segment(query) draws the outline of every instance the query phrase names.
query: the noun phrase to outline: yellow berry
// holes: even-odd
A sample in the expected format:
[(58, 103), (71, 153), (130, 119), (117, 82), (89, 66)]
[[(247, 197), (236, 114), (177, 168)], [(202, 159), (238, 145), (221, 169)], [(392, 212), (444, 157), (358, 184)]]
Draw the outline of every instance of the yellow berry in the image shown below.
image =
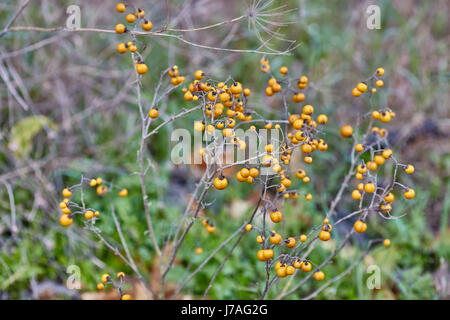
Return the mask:
[(116, 6), (116, 10), (120, 13), (121, 13), (125, 12), (126, 8), (125, 4), (121, 3), (118, 3)]
[(62, 193), (63, 197), (67, 198), (71, 197), (72, 193), (68, 188), (64, 188), (66, 189), (63, 189)]
[(126, 32), (126, 27), (122, 24), (117, 24), (115, 28), (116, 33), (121, 34), (125, 32)]
[(341, 127), (340, 132), (341, 136), (345, 138), (348, 138), (352, 136), (353, 132), (353, 128), (349, 125), (345, 125)]
[(128, 194), (128, 190), (124, 188), (125, 189), (121, 189), (118, 194), (120, 197), (126, 197)]
[(136, 20), (136, 16), (133, 14), (129, 13), (128, 15), (127, 13), (126, 20), (128, 23), (132, 23)]
[(104, 283), (105, 283), (111, 280), (110, 275), (105, 273), (105, 275), (104, 273), (101, 277), (101, 282)]
[(86, 210), (84, 214), (85, 218), (89, 220), (93, 218), (94, 214), (94, 212), (90, 210)]
[(73, 220), (74, 219), (70, 218), (68, 214), (63, 214), (62, 216), (61, 214), (60, 220), (60, 224), (65, 227), (70, 226), (72, 224)]
[(145, 20), (142, 24), (142, 29), (145, 31), (151, 31), (153, 26), (151, 21), (149, 20)]
[(405, 172), (408, 174), (412, 174), (415, 170), (414, 166), (410, 164), (406, 167), (408, 168), (405, 168)]

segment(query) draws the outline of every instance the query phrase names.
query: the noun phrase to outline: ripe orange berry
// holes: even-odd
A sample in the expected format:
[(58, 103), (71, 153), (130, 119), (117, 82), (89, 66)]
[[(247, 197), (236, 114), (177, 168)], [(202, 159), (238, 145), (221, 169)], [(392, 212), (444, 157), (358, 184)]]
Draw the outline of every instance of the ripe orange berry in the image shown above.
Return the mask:
[(364, 185), (364, 189), (366, 193), (373, 193), (375, 191), (376, 187), (373, 183), (369, 182), (368, 183)]
[(212, 225), (207, 225), (206, 229), (208, 233), (212, 234), (213, 233), (216, 231), (216, 227)]
[(136, 17), (141, 17), (145, 15), (145, 11), (139, 8), (138, 7), (136, 14), (135, 12)]
[(242, 175), (240, 171), (239, 170), (236, 174), (236, 178), (239, 182), (243, 182), (247, 181), (247, 178), (242, 177)]
[(360, 200), (362, 195), (361, 194), (359, 191), (360, 190), (353, 190), (352, 193), (352, 198), (355, 200)]
[(385, 162), (385, 158), (381, 155), (375, 155), (374, 158), (374, 162), (379, 166), (383, 165)]
[(367, 228), (367, 224), (360, 220), (357, 220), (354, 224), (354, 228), (356, 232), (360, 233), (364, 233), (365, 232)]
[(323, 241), (328, 241), (331, 237), (331, 236), (330, 232), (322, 230), (322, 231), (319, 232), (319, 239)]
[(378, 87), (382, 87), (384, 84), (385, 83), (381, 80), (377, 80), (376, 82), (376, 86)]
[(261, 261), (266, 261), (265, 257), (264, 256), (264, 250), (258, 250), (257, 252), (257, 256), (256, 254), (258, 260)]
[(309, 272), (312, 268), (312, 264), (307, 261), (304, 261), (302, 267), (302, 271), (307, 272)]
[(315, 280), (320, 281), (321, 281), (325, 278), (325, 274), (322, 271), (318, 271), (314, 273), (314, 276)]
[(126, 20), (128, 23), (132, 23), (136, 20), (136, 16), (133, 14), (129, 13), (128, 15), (127, 13)]
[(386, 238), (385, 240), (384, 238), (383, 244), (385, 247), (389, 247), (391, 243), (390, 239)]
[(154, 119), (158, 117), (159, 116), (159, 112), (157, 108), (153, 108), (149, 110), (148, 114), (150, 118)]
[(294, 248), (296, 244), (296, 239), (292, 237), (289, 237), (286, 241), (286, 246), (289, 248)]
[(125, 294), (121, 296), (121, 300), (131, 300), (131, 296), (129, 294)]
[(286, 266), (280, 266), (277, 270), (276, 268), (276, 273), (278, 277), (282, 278), (287, 276), (286, 270)]
[(372, 110), (371, 117), (374, 119), (379, 119), (380, 117), (380, 112), (376, 110), (374, 110), (373, 112)]
[(305, 105), (302, 110), (302, 113), (307, 115), (311, 115), (314, 111), (314, 110), (313, 106), (309, 105)]
[(406, 167), (408, 168), (405, 168), (405, 172), (408, 174), (412, 174), (415, 170), (414, 166), (410, 164)]
[(104, 290), (105, 287), (103, 283), (98, 283), (96, 287), (97, 287), (97, 290)]
[(389, 203), (393, 202), (395, 198), (393, 194), (390, 191), (389, 194), (384, 197), (384, 200)]
[(126, 8), (126, 5), (122, 3), (118, 3), (116, 6), (116, 10), (120, 13), (121, 13), (125, 12)]
[(256, 239), (257, 243), (259, 243), (260, 244), (264, 242), (264, 237), (260, 235), (258, 235)]
[(120, 197), (127, 197), (128, 194), (128, 190), (124, 188), (125, 189), (121, 189), (118, 194)]
[(115, 28), (116, 33), (121, 34), (125, 32), (126, 32), (127, 29), (126, 28), (123, 24), (117, 24)]
[(364, 92), (368, 89), (367, 85), (365, 83), (361, 82), (359, 83), (358, 83), (356, 87), (357, 89), (358, 90), (363, 93)]
[(147, 73), (148, 69), (148, 66), (146, 64), (142, 63), (138, 63), (136, 66), (136, 72), (137, 70), (138, 74), (142, 74), (140, 75)]
[(404, 197), (407, 199), (413, 199), (415, 196), (415, 192), (414, 190), (410, 188), (409, 190), (408, 188), (408, 190), (404, 192)]
[(358, 97), (361, 96), (362, 93), (357, 88), (353, 88), (352, 93), (352, 94), (354, 97)]
[(390, 122), (391, 118), (391, 113), (387, 111), (382, 111), (380, 114), (379, 120), (384, 123), (386, 123)]
[(387, 149), (382, 152), (382, 156), (386, 159), (388, 159), (392, 154), (393, 153), (391, 149)]
[(326, 124), (328, 120), (327, 116), (324, 114), (320, 114), (317, 118), (317, 123), (322, 124)]
[(300, 77), (299, 80), (300, 83), (304, 84), (308, 83), (308, 77), (303, 75), (303, 76)]
[(221, 190), (225, 189), (228, 185), (228, 181), (226, 177), (222, 176), (220, 176), (215, 178), (213, 183), (216, 189)]
[(269, 260), (273, 258), (274, 254), (274, 253), (272, 249), (266, 249), (264, 250), (263, 251), (263, 255), (265, 260)]
[(104, 273), (101, 277), (101, 282), (104, 283), (105, 283), (111, 280), (110, 275), (105, 273), (105, 275)]
[(295, 272), (295, 268), (292, 266), (287, 266), (286, 269), (286, 274), (289, 275), (293, 275)]
[(272, 231), (269, 239), (271, 243), (275, 245), (279, 244), (282, 240), (282, 239), (281, 235), (273, 231)]
[(340, 132), (341, 136), (345, 138), (348, 138), (352, 136), (353, 132), (353, 128), (349, 125), (345, 125), (341, 127)]
[(383, 68), (379, 67), (378, 69), (377, 67), (376, 73), (377, 71), (377, 75), (381, 76), (384, 75), (384, 71), (385, 72)]
[(272, 222), (277, 223), (281, 222), (283, 218), (283, 216), (281, 212), (277, 210), (274, 210), (270, 215), (270, 217), (272, 221)]
[(117, 51), (121, 54), (126, 53), (127, 51), (127, 45), (126, 47), (125, 43), (119, 43), (117, 46)]
[(142, 29), (145, 31), (151, 31), (153, 26), (151, 21), (149, 20), (144, 20), (144, 22), (142, 24)]
[(72, 224), (73, 220), (74, 219), (70, 218), (68, 214), (63, 214), (62, 216), (61, 214), (60, 220), (60, 224), (65, 227), (70, 226)]
[(256, 168), (250, 168), (249, 172), (251, 177), (255, 178), (259, 176), (259, 170)]
[(271, 88), (273, 87), (268, 86), (270, 87), (266, 87), (265, 92), (267, 96), (272, 96), (274, 93), (273, 89)]
[(86, 210), (84, 214), (85, 218), (89, 220), (93, 218), (94, 214), (94, 212), (90, 210)]
[(62, 192), (62, 196), (66, 198), (67, 198), (71, 197), (72, 193), (68, 188), (64, 188)]

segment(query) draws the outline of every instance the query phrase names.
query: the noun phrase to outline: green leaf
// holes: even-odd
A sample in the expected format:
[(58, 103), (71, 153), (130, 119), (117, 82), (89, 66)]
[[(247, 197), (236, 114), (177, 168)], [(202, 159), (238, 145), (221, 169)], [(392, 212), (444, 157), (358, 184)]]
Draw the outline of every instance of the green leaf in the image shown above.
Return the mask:
[(33, 139), (39, 132), (41, 130), (46, 127), (52, 130), (56, 130), (57, 126), (52, 120), (44, 116), (31, 116), (20, 120), (21, 121), (16, 122), (11, 131), (9, 147), (17, 157), (22, 158), (30, 153), (32, 147), (32, 143)]

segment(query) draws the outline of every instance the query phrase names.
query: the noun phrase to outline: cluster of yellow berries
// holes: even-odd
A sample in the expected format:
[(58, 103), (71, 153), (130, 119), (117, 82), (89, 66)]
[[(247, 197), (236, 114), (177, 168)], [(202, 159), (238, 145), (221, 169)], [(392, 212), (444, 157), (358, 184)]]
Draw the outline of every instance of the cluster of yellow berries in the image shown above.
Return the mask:
[(131, 300), (131, 295), (127, 294), (122, 291), (122, 286), (125, 280), (125, 273), (123, 272), (118, 272), (116, 276), (119, 282), (118, 283), (114, 281), (113, 280), (110, 275), (106, 273), (102, 275), (100, 280), (102, 281), (97, 284), (97, 289), (101, 291), (102, 290), (104, 290), (106, 285), (110, 284), (114, 286), (114, 287), (118, 289), (120, 296), (120, 300)]
[[(145, 18), (145, 11), (139, 8), (136, 9), (132, 8), (133, 12), (128, 13), (125, 18), (126, 22), (130, 24), (134, 24), (135, 29), (140, 22), (143, 31), (151, 31), (153, 26), (151, 21)], [(117, 46), (117, 50), (121, 55), (129, 51), (132, 53), (136, 53), (138, 49), (134, 41), (130, 41), (126, 43), (119, 43)], [(148, 72), (148, 66), (143, 62), (140, 56), (135, 62), (136, 66), (136, 70), (138, 74), (142, 75)], [(116, 33), (121, 34), (125, 33), (129, 30), (124, 24), (120, 23), (115, 26)], [(128, 6), (123, 3), (118, 3), (116, 6), (116, 10), (120, 13), (125, 13), (129, 6)]]
[[(352, 199), (362, 202), (365, 194), (376, 194), (378, 190), (382, 190), (382, 194), (379, 195), (381, 200), (379, 206), (379, 210), (384, 214), (389, 214), (392, 210), (392, 204), (395, 198), (392, 192), (379, 187), (374, 183), (370, 172), (375, 171), (383, 165), (393, 156), (393, 151), (388, 148), (382, 148), (383, 140), (376, 140), (377, 150), (373, 150), (373, 142), (367, 143), (357, 143), (354, 150), (361, 155), (366, 152), (370, 152), (371, 156), (371, 160), (359, 164), (356, 168), (355, 179), (365, 182), (359, 182), (356, 188), (351, 193)], [(396, 113), (388, 108), (371, 111), (370, 115), (373, 121), (378, 120), (383, 123), (389, 123)], [(377, 135), (382, 139), (387, 137), (388, 133), (387, 129), (374, 126), (369, 129), (373, 135)], [(364, 221), (358, 220), (354, 224), (354, 230), (359, 233), (364, 233), (367, 229), (367, 225)], [(346, 125), (341, 128), (341, 135), (346, 138), (353, 136), (353, 129), (350, 125)], [(406, 199), (411, 199), (415, 197), (415, 192), (412, 188), (404, 187), (405, 190), (403, 194)], [(383, 68), (378, 68), (372, 78), (375, 78), (377, 86), (382, 87), (378, 83), (380, 80), (376, 76), (381, 76), (385, 73)], [(408, 165), (398, 164), (398, 166), (402, 166), (407, 174), (412, 174), (415, 170), (413, 165), (409, 164)], [(360, 83), (354, 90), (358, 90), (358, 92), (364, 92), (368, 89), (365, 83)]]
[[(73, 222), (73, 216), (77, 214), (83, 214), (86, 220), (92, 220), (100, 216), (100, 212), (91, 208), (87, 208), (85, 209), (76, 203), (69, 200), (72, 196), (72, 189), (79, 188), (77, 187), (83, 188), (83, 182), (88, 182), (89, 186), (96, 189), (96, 193), (102, 198), (108, 191), (107, 185), (103, 184), (103, 179), (100, 177), (89, 179), (83, 178), (82, 184), (74, 186), (70, 188), (64, 188), (62, 191), (62, 195), (64, 198), (59, 204), (62, 214), (60, 217), (60, 224), (66, 227), (70, 226)], [(118, 193), (119, 197), (128, 197), (128, 190), (124, 188), (120, 188)], [(77, 210), (72, 212), (71, 207)]]
[[(70, 202), (70, 197), (72, 196), (72, 192), (67, 188), (62, 189), (62, 194), (64, 198), (59, 205), (61, 209), (62, 213), (60, 220), (60, 224), (65, 227), (70, 226), (73, 222), (73, 215), (77, 214), (82, 213), (87, 220), (91, 220), (95, 217), (99, 217), (100, 215), (99, 211), (91, 209), (87, 209), (83, 211), (80, 209), (83, 209), (74, 203)], [(80, 211), (71, 212), (70, 206), (74, 206), (76, 208)]]
[(203, 219), (202, 221), (202, 225), (205, 227), (207, 232), (211, 234), (215, 232), (216, 230), (216, 228), (211, 221), (208, 220), (210, 219)]
[(168, 74), (171, 78), (170, 83), (175, 86), (185, 82), (185, 77), (181, 75), (179, 71), (178, 66), (174, 65), (176, 66), (174, 66), (168, 70)]
[(70, 199), (69, 199), (72, 195), (72, 190), (71, 192), (68, 188), (64, 188), (62, 191), (62, 196), (64, 197), (63, 201), (61, 201), (59, 205), (61, 210), (62, 214), (59, 220), (61, 225), (66, 227), (72, 225), (73, 221), (71, 214), (70, 203)]
[[(271, 168), (279, 180), (275, 190), (286, 198), (297, 199), (299, 194), (298, 190), (289, 190), (292, 184), (288, 171), (288, 167), (292, 159), (292, 152), (294, 148), (299, 147), (303, 154), (303, 161), (307, 164), (312, 163), (312, 155), (316, 150), (325, 151), (329, 148), (323, 139), (317, 137), (319, 125), (325, 125), (328, 121), (328, 117), (324, 114), (320, 114), (314, 117), (314, 107), (308, 103), (301, 107), (300, 113), (291, 113), (287, 118), (289, 132), (286, 132), (286, 140), (277, 149), (270, 142), (264, 146), (265, 153), (261, 158), (260, 165)], [(293, 91), (292, 102), (300, 103), (306, 100), (305, 93), (297, 91), (307, 88), (308, 83), (308, 77), (303, 75), (295, 80), (298, 88), (291, 87), (293, 80), (285, 78), (289, 71), (286, 66), (282, 66), (279, 70), (281, 76), (280, 80), (270, 72), (270, 65), (268, 60), (264, 58), (260, 60), (260, 71), (271, 74), (264, 92), (268, 97), (280, 92), (284, 95)], [(298, 243), (305, 243), (308, 238), (305, 234), (295, 237), (291, 236), (283, 239), (282, 235), (274, 230), (270, 232), (267, 241), (263, 231), (249, 223), (245, 228), (248, 232), (255, 229), (258, 233), (256, 241), (264, 247), (256, 252), (257, 259), (261, 261), (269, 261), (274, 260), (274, 248), (280, 244), (292, 249), (298, 247)], [(275, 269), (277, 276), (282, 278), (295, 273), (297, 268), (307, 272), (311, 271), (313, 265), (311, 261), (294, 256), (289, 258), (286, 254), (276, 258)], [(331, 237), (332, 226), (326, 218), (318, 237), (323, 241), (328, 241)], [(284, 217), (282, 212), (275, 207), (269, 213), (270, 221), (276, 224), (282, 222)], [(239, 181), (245, 181), (251, 174), (252, 169), (259, 169), (246, 166), (237, 172), (236, 177)], [(296, 177), (307, 184), (310, 180), (305, 170), (301, 168), (294, 173)], [(326, 275), (318, 268), (313, 277), (320, 282)], [(272, 121), (265, 121), (264, 129), (273, 129)], [(313, 196), (309, 193), (305, 195), (305, 200), (311, 200)], [(274, 155), (279, 154), (281, 162)], [(277, 123), (275, 129), (281, 128)]]
[(372, 111), (371, 116), (373, 119), (377, 119), (384, 123), (389, 123), (393, 117), (394, 118), (396, 115), (394, 111), (387, 109), (384, 110), (376, 110)]
[(94, 178), (90, 180), (89, 185), (92, 187), (96, 187), (96, 193), (100, 196), (102, 197), (107, 194), (108, 190), (107, 186), (103, 184), (102, 185), (103, 181), (101, 177), (97, 177), (99, 178)]
[[(138, 22), (140, 19), (142, 30), (147, 31), (151, 31), (153, 27), (152, 22), (148, 19), (145, 18), (145, 12), (143, 9), (137, 8), (135, 11), (133, 7), (134, 12), (128, 13), (125, 18), (127, 22), (128, 23), (132, 24)], [(121, 34), (128, 31), (127, 27), (125, 25), (121, 24), (117, 24), (115, 28), (116, 32), (120, 34)], [(120, 13), (125, 13), (127, 9), (128, 6), (123, 3), (118, 3), (116, 6), (116, 10)]]
[(258, 177), (259, 175), (259, 169), (255, 167), (251, 167), (246, 166), (238, 171), (236, 174), (236, 179), (240, 182), (244, 182), (253, 183), (254, 179)]
[[(265, 248), (258, 250), (256, 255), (258, 260), (265, 262), (274, 259), (274, 247), (283, 244), (288, 248), (296, 248), (298, 239), (302, 243), (307, 241), (307, 236), (303, 234), (297, 237), (289, 237), (283, 240), (282, 236), (273, 229), (269, 234), (270, 247), (266, 247), (269, 245), (263, 235), (258, 234), (256, 239), (257, 243), (262, 244)], [(305, 272), (311, 271), (313, 263), (306, 259), (301, 259), (295, 256), (288, 258), (282, 255), (274, 265), (277, 276), (283, 278), (289, 275), (293, 275), (298, 268)], [(326, 241), (330, 240), (332, 227), (329, 223), (329, 219), (324, 219), (323, 223), (322, 230), (319, 234), (319, 240)], [(271, 214), (271, 220), (276, 223), (282, 220), (282, 213), (275, 209)], [(318, 282), (324, 279), (325, 275), (322, 271), (318, 270), (314, 273), (314, 277)], [(258, 227), (248, 224), (244, 227), (248, 231), (256, 230), (256, 231), (261, 232)]]
[[(379, 77), (383, 76), (385, 71), (384, 70), (384, 69), (380, 67), (376, 71), (370, 78), (366, 81), (359, 82), (356, 87), (352, 89), (352, 95), (355, 97), (359, 97), (365, 92), (369, 89), (367, 81), (368, 83), (371, 80), (375, 81), (375, 86), (378, 87), (382, 87), (384, 84), (383, 80), (379, 79)], [(373, 93), (377, 92), (375, 87), (374, 87), (369, 90)]]

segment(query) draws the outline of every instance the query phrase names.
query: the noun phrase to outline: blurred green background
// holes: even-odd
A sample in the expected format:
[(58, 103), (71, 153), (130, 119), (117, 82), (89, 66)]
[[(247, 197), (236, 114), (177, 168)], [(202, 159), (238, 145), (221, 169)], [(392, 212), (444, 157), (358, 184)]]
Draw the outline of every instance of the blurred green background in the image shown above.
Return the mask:
[[(285, 227), (288, 233), (301, 234), (320, 222), (348, 167), (350, 144), (343, 143), (337, 134), (339, 126), (354, 119), (369, 104), (365, 99), (354, 100), (350, 89), (380, 66), (385, 68), (385, 87), (381, 89), (377, 103), (390, 106), (398, 115), (388, 126), (392, 145), (398, 159), (415, 165), (416, 173), (411, 177), (402, 177), (401, 182), (415, 186), (416, 198), (410, 202), (399, 201), (392, 214), (408, 216), (398, 220), (386, 221), (377, 216), (371, 217), (367, 234), (356, 238), (324, 271), (331, 278), (346, 269), (364, 248), (369, 238), (389, 237), (393, 243), (389, 249), (375, 248), (352, 273), (319, 294), (318, 299), (449, 299), (450, 277), (448, 266), (450, 256), (449, 197), (450, 142), (448, 49), (449, 42), (448, 1), (364, 1), (274, 1), (270, 8), (286, 5), (282, 10), (288, 10), (279, 20), (292, 22), (279, 30), (284, 38), (301, 44), (289, 55), (268, 57), (274, 70), (287, 64), (291, 75), (308, 75), (307, 101), (330, 118), (326, 138), (330, 148), (313, 162), (310, 185), (298, 187), (314, 194), (314, 202), (288, 202), (285, 211), (289, 224)], [(95, 286), (103, 272), (131, 271), (84, 227), (80, 218), (69, 228), (60, 227), (58, 205), (62, 187), (78, 183), (81, 174), (102, 178), (129, 189), (129, 198), (99, 197), (87, 191), (86, 202), (103, 213), (97, 225), (112, 243), (121, 244), (109, 212), (113, 203), (133, 255), (145, 276), (153, 277), (159, 271), (150, 240), (144, 233), (146, 229), (137, 171), (136, 152), (139, 146), (140, 133), (130, 56), (116, 54), (116, 44), (128, 37), (105, 33), (54, 33), (13, 30), (0, 39), (0, 223), (0, 299), (77, 298), (81, 296), (64, 290), (69, 265), (80, 266), (83, 298), (116, 298), (95, 293)], [(252, 89), (251, 106), (269, 118), (277, 118), (281, 106), (263, 95), (266, 78), (259, 71), (260, 54), (214, 51), (191, 46), (170, 37), (138, 37), (150, 71), (143, 79), (143, 100), (148, 107), (161, 71), (176, 63), (189, 80), (199, 67), (216, 80), (224, 80), (230, 75)], [(157, 234), (167, 233), (180, 215), (201, 169), (173, 165), (170, 159), (170, 133), (175, 128), (192, 128), (193, 121), (200, 118), (200, 113), (194, 113), (162, 129), (147, 147), (155, 162), (147, 182)], [(241, 224), (251, 212), (256, 189), (233, 181), (226, 192), (209, 194), (207, 201), (217, 200), (205, 211), (219, 229), (214, 236), (207, 235), (202, 226), (196, 225), (184, 243), (169, 279), (172, 284), (186, 275), (186, 267), (193, 269)], [(209, 294), (210, 299), (254, 299), (266, 275), (263, 265), (257, 262), (255, 237), (254, 233), (245, 236), (224, 267)], [(64, 27), (67, 5), (76, 4), (81, 7), (81, 26), (111, 29), (124, 18), (114, 10), (115, 2), (77, 0), (71, 1), (42, 0), (31, 2), (12, 26)], [(215, 23), (245, 14), (248, 3), (241, 1), (198, 0), (194, 1), (169, 1), (172, 27), (190, 28)], [(269, 35), (249, 27), (245, 19), (239, 23), (183, 35), (187, 40), (211, 46), (239, 49), (254, 49), (262, 45), (256, 34)], [(223, 250), (191, 281), (181, 295), (185, 298), (200, 298), (211, 277), (228, 251)], [(129, 1), (146, 10), (156, 29), (165, 23), (164, 1)], [(373, 263), (381, 267), (382, 285), (381, 290), (369, 290), (366, 285), (367, 267)], [(381, 9), (381, 30), (368, 30), (366, 8), (375, 2)], [(162, 103), (169, 116), (188, 105), (178, 90)], [(340, 241), (339, 229), (328, 244), (315, 249), (311, 257), (315, 262), (324, 260)], [(4, 26), (22, 2), (6, 0), (0, 4), (0, 28)], [(319, 285), (311, 280), (288, 299), (301, 299)], [(273, 37), (270, 47), (284, 50), (289, 42)], [(344, 213), (353, 206), (345, 199), (336, 209)], [(282, 282), (268, 297), (273, 298), (286, 282)], [(192, 254), (199, 245), (203, 248), (203, 255)], [(17, 229), (12, 226), (13, 210)], [(134, 296), (139, 297), (138, 289), (133, 287)], [(20, 51), (36, 43), (38, 47)], [(24, 103), (18, 103), (13, 90)], [(5, 76), (13, 89), (6, 86)]]

